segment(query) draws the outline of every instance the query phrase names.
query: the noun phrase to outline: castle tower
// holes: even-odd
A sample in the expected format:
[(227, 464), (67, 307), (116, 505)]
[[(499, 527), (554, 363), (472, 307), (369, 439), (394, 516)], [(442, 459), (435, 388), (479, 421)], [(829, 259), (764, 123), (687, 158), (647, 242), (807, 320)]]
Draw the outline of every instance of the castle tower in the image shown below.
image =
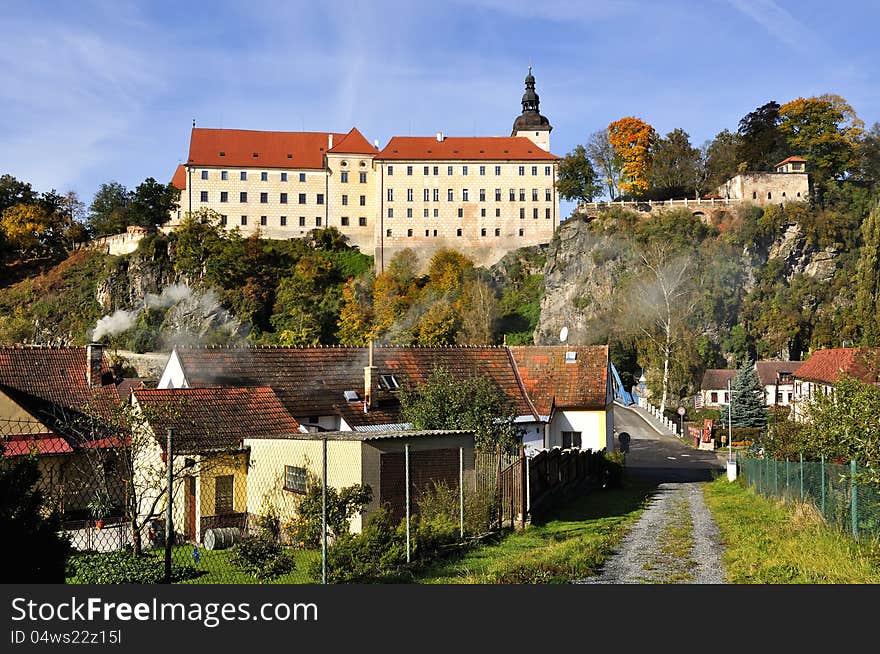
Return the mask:
[(550, 152), (549, 142), (550, 134), (552, 128), (548, 119), (539, 113), (539, 97), (535, 90), (535, 79), (531, 72), (532, 68), (529, 65), (527, 77), (525, 79), (525, 92), (522, 98), (522, 114), (515, 119), (511, 136), (522, 136), (528, 138), (545, 151)]

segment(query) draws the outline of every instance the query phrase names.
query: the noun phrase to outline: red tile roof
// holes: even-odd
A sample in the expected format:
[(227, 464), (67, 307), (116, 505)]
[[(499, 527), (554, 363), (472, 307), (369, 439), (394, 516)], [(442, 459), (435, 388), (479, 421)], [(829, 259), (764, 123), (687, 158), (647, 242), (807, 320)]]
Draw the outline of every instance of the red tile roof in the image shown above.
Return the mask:
[(74, 451), (70, 444), (65, 439), (50, 433), (43, 434), (30, 434), (3, 438), (3, 456), (22, 456), (32, 454), (43, 455), (68, 454)]
[(727, 388), (727, 384), (728, 380), (732, 381), (737, 372), (737, 369), (707, 369), (704, 373), (701, 384), (701, 390), (718, 390)]
[(759, 361), (755, 364), (760, 381), (763, 386), (776, 385), (779, 374), (795, 374), (804, 363), (800, 361)]
[(216, 166), (307, 169), (320, 169), (324, 167), (323, 156), (329, 147), (329, 135), (334, 136), (334, 142), (341, 142), (348, 135), (328, 132), (280, 132), (222, 129), (192, 128), (188, 162), (195, 166)]
[(815, 351), (800, 367), (794, 376), (799, 379), (834, 384), (842, 377), (847, 376), (855, 378), (867, 383), (877, 383), (880, 369), (880, 348), (835, 348)]
[(182, 191), (186, 189), (186, 169), (183, 164), (179, 164), (176, 169), (171, 180), (171, 184), (177, 189)]
[(502, 161), (515, 160), (553, 161), (561, 158), (544, 150), (525, 137), (446, 137), (440, 142), (434, 137), (393, 137), (375, 159), (380, 160), (498, 160)]
[(791, 156), (776, 164), (773, 168), (778, 168), (778, 167), (791, 162), (806, 163), (807, 159), (797, 156)]
[(341, 141), (335, 144), (333, 148), (328, 152), (339, 154), (368, 154), (375, 155), (379, 151), (362, 135), (360, 131), (353, 127), (348, 134), (343, 137)]
[(265, 387), (242, 388), (134, 389), (133, 395), (158, 439), (164, 439), (167, 429), (172, 427), (181, 452), (196, 452), (239, 447), (244, 436), (265, 437), (299, 431), (300, 425), (283, 406), (271, 388)]
[[(608, 405), (609, 371), (609, 351), (607, 346), (515, 346), (509, 348), (526, 392), (540, 415), (549, 416), (554, 408), (575, 408), (587, 410), (603, 409)], [(575, 353), (574, 361), (566, 363), (566, 357), (569, 352)]]

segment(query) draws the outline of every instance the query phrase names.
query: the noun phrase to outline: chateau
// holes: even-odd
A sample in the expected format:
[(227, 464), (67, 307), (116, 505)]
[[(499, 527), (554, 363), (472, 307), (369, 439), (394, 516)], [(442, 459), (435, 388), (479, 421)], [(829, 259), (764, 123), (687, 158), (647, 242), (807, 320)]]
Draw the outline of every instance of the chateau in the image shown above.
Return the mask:
[(482, 265), (491, 265), (512, 249), (549, 242), (559, 221), (559, 204), (555, 184), (559, 157), (549, 152), (551, 124), (539, 111), (539, 99), (530, 67), (525, 83), (521, 114), (514, 121), (511, 137), (447, 137), (441, 132), (429, 137), (393, 137), (381, 151), (377, 142), (371, 144), (356, 127), (347, 132), (278, 132), (193, 128), (187, 162), (178, 166), (171, 182), (181, 191), (180, 206), (165, 228), (173, 229), (185, 215), (207, 208), (218, 213), (227, 229), (238, 228), (244, 236), (258, 231), (266, 238), (285, 239), (302, 237), (315, 228), (334, 226), (364, 253), (375, 254), (376, 268), (382, 270), (395, 252), (412, 247), (424, 261), (440, 248), (455, 248)]

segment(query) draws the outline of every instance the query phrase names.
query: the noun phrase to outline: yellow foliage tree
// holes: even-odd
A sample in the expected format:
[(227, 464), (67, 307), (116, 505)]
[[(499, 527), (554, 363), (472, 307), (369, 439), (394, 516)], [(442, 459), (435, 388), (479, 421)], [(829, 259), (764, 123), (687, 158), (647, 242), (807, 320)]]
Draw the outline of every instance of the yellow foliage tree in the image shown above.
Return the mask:
[(648, 190), (648, 176), (651, 160), (651, 148), (657, 137), (656, 131), (651, 125), (635, 117), (625, 117), (611, 123), (608, 127), (609, 140), (623, 164), (619, 185), (622, 194), (638, 196)]
[(373, 310), (371, 294), (372, 284), (360, 279), (350, 279), (342, 286), (342, 301), (337, 334), (340, 344), (354, 346), (367, 344), (373, 335)]
[(33, 254), (41, 248), (44, 236), (53, 228), (53, 216), (41, 206), (36, 204), (23, 204), (19, 203), (5, 209), (0, 217), (0, 229), (5, 235), (8, 247), (22, 256)]

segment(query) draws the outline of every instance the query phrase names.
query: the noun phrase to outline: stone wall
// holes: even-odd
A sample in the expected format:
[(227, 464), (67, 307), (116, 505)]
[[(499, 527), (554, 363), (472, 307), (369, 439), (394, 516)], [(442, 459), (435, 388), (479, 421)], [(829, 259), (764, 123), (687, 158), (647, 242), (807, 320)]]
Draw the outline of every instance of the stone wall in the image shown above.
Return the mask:
[(736, 200), (745, 200), (760, 205), (793, 201), (807, 201), (809, 197), (809, 179), (807, 173), (791, 173), (755, 172), (739, 174), (717, 188), (712, 194)]

